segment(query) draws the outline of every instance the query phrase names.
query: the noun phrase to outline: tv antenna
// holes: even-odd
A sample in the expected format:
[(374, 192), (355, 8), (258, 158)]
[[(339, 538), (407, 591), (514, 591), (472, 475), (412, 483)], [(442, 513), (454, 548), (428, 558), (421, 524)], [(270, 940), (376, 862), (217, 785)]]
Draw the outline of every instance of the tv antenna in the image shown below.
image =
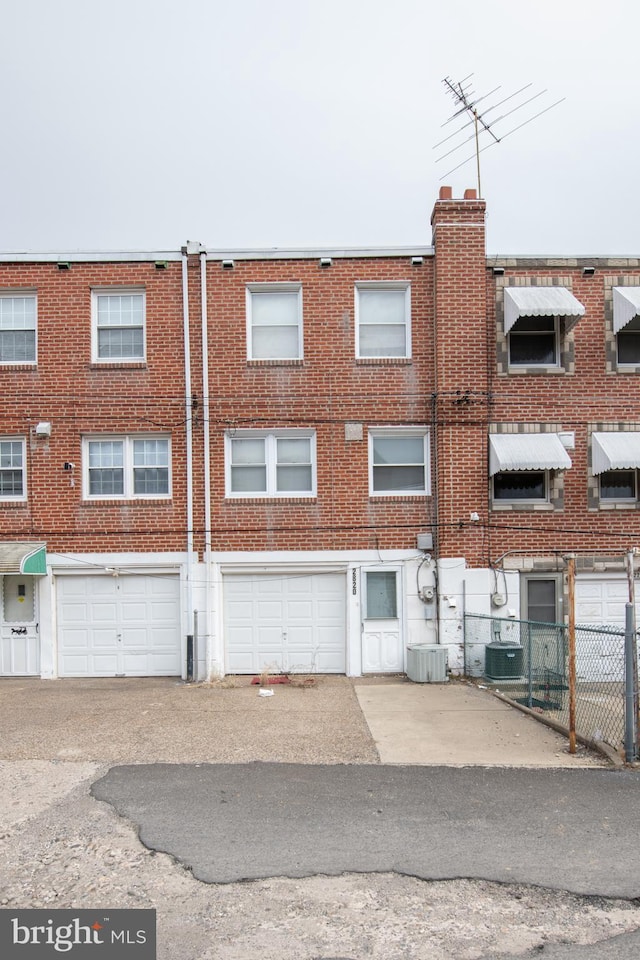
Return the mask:
[[(528, 92), (533, 85), (529, 82), (514, 93), (492, 104), (480, 109), (478, 105), (497, 94), (501, 87), (496, 87), (488, 93), (478, 97), (472, 86), (472, 73), (462, 80), (456, 83), (447, 76), (443, 80), (446, 92), (453, 97), (455, 112), (442, 126), (446, 126), (459, 118), (467, 117), (467, 122), (435, 145), (434, 150), (445, 145), (462, 135), (463, 139), (454, 144), (436, 159), (436, 163), (451, 156), (471, 141), (475, 141), (475, 152), (452, 168), (439, 179), (444, 178), (475, 158), (477, 173), (478, 197), (481, 198), (480, 153), (498, 143), (561, 103), (565, 98), (558, 100), (536, 113), (506, 132), (498, 134), (494, 129), (500, 123), (545, 95), (549, 91), (543, 90), (530, 96)], [(488, 119), (488, 115), (497, 110), (506, 103), (525, 96), (496, 118)], [(481, 138), (490, 140), (481, 147)], [(473, 131), (468, 135), (464, 134), (472, 125)]]

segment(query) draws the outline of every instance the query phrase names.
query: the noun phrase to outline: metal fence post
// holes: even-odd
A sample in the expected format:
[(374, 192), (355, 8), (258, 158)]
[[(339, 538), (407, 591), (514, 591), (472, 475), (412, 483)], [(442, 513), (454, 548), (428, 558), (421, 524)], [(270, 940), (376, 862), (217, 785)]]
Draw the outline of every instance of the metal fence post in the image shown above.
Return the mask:
[(568, 591), (568, 654), (569, 658), (568, 669), (569, 693), (569, 753), (576, 754), (576, 652), (575, 595), (576, 560), (574, 555), (569, 555), (567, 559)]
[(636, 643), (634, 605), (628, 602), (625, 606), (625, 739), (625, 761), (630, 762), (636, 761), (637, 755), (636, 711), (635, 707), (636, 693), (635, 675), (636, 671), (634, 667), (636, 663)]

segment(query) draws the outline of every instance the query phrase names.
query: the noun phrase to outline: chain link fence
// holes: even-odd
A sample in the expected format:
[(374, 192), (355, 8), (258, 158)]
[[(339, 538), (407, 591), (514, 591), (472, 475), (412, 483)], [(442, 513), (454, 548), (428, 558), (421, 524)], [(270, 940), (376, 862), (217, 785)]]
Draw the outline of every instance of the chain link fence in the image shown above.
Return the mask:
[[(569, 727), (569, 669), (567, 627), (563, 624), (494, 618), (490, 616), (464, 614), (464, 674), (483, 678), (507, 697)], [(578, 735), (597, 741), (604, 741), (616, 750), (623, 748), (625, 732), (624, 646), (625, 632), (614, 628), (576, 626), (576, 731)]]

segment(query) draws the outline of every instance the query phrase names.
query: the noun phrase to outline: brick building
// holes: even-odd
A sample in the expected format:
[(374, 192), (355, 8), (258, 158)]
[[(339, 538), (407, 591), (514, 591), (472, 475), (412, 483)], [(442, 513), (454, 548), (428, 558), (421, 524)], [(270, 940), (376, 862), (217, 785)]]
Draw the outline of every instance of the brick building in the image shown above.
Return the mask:
[(272, 670), (362, 673), (403, 671), (410, 642), (446, 643), (452, 668), (461, 668), (462, 615), (465, 609), (503, 617), (562, 618), (563, 556), (570, 551), (579, 557), (578, 612), (583, 619), (620, 622), (626, 596), (625, 555), (638, 543), (638, 469), (640, 465), (640, 260), (486, 257), (483, 204), (471, 190), (459, 201), (444, 187), (432, 213), (433, 246), (380, 250), (210, 251), (193, 242), (176, 252), (0, 256), (0, 369), (5, 397), (0, 428), (0, 560), (2, 575), (1, 674), (54, 676), (185, 675), (187, 636), (194, 634), (198, 677)]

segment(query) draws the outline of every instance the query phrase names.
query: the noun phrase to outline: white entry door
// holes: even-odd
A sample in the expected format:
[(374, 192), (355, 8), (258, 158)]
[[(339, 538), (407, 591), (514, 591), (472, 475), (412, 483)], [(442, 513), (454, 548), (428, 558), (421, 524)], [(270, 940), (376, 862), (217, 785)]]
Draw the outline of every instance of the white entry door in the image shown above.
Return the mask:
[(82, 576), (58, 576), (57, 581), (58, 609), (59, 675), (63, 677), (134, 676), (179, 676), (181, 672), (179, 577), (166, 575), (122, 575), (116, 577), (108, 575)]
[(260, 673), (266, 668), (275, 673), (346, 673), (346, 656), (345, 573), (335, 572), (302, 574), (294, 572), (224, 575), (224, 624), (226, 647), (226, 672), (234, 674)]
[(363, 574), (363, 594), (362, 653), (362, 673), (396, 673), (404, 671), (404, 661), (399, 597), (400, 570), (366, 570)]
[(0, 629), (0, 676), (28, 676), (40, 674), (40, 651), (39, 628), (37, 620), (37, 587), (33, 576), (25, 575), (5, 575), (2, 579), (2, 619)]

